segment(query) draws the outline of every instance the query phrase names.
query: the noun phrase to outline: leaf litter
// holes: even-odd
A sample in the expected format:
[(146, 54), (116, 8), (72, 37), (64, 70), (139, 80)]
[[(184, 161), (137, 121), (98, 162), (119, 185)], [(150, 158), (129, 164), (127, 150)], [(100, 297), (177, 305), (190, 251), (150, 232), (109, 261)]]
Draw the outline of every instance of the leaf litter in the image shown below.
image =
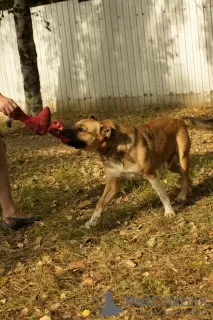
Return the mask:
[[(161, 204), (147, 182), (123, 182), (119, 196), (109, 206), (96, 229), (89, 232), (81, 228), (85, 218), (90, 216), (97, 200), (101, 195), (104, 188), (103, 179), (103, 171), (99, 157), (74, 150), (63, 145), (51, 136), (32, 137), (22, 128), (13, 128), (5, 137), (8, 149), (8, 158), (11, 175), (12, 192), (22, 211), (42, 215), (42, 221), (25, 230), (5, 234), (0, 232), (0, 318), (4, 320), (13, 318), (17, 320), (34, 319), (51, 320), (93, 318), (97, 315), (96, 304), (104, 306), (104, 292), (111, 290), (117, 305), (121, 305), (125, 312), (121, 318), (131, 320), (166, 319), (173, 317), (181, 320), (213, 319), (212, 308), (196, 309), (197, 315), (193, 316), (193, 310), (147, 308), (146, 313), (140, 308), (125, 308), (125, 295), (134, 295), (138, 297), (159, 295), (190, 296), (194, 297), (204, 295), (212, 299), (212, 278), (213, 256), (212, 228), (213, 224), (212, 213), (213, 167), (211, 134), (190, 129), (190, 135), (192, 139), (191, 172), (193, 183), (192, 194), (189, 200), (178, 212), (177, 219), (171, 222), (163, 216)], [(147, 115), (142, 114), (114, 115), (118, 122), (137, 124), (161, 114), (161, 109)], [(212, 110), (207, 108), (163, 110), (163, 114), (174, 116), (189, 114), (197, 115), (204, 114), (211, 115)], [(159, 171), (159, 176), (164, 180), (170, 197), (174, 199), (177, 193), (176, 175)], [(68, 117), (65, 124), (69, 125), (72, 121)]]

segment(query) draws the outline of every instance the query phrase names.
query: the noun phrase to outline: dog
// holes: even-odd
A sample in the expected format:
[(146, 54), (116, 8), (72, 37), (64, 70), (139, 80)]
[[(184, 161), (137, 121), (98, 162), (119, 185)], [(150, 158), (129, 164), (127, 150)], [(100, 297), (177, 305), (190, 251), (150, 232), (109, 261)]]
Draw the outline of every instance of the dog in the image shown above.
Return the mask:
[(120, 181), (122, 178), (133, 179), (139, 179), (143, 177), (149, 181), (159, 197), (164, 207), (164, 214), (167, 218), (175, 216), (170, 200), (164, 188), (157, 178), (156, 171), (163, 165), (172, 172), (177, 173), (181, 176), (181, 189), (175, 201), (181, 202), (185, 200), (188, 194), (190, 188), (191, 182), (189, 175), (189, 158), (191, 143), (187, 128), (190, 127), (196, 127), (202, 129), (213, 130), (213, 119), (202, 119), (189, 117), (177, 118), (157, 118), (149, 122), (139, 126), (132, 126), (124, 127), (116, 124), (111, 120), (98, 121), (93, 115), (88, 118), (77, 122), (69, 129), (63, 129), (58, 134), (61, 138), (62, 142), (77, 149), (98, 153), (101, 157), (104, 167), (106, 179), (106, 183), (104, 191), (96, 206), (94, 213), (90, 219), (85, 225), (87, 229), (96, 226), (104, 209), (115, 196), (119, 190)]

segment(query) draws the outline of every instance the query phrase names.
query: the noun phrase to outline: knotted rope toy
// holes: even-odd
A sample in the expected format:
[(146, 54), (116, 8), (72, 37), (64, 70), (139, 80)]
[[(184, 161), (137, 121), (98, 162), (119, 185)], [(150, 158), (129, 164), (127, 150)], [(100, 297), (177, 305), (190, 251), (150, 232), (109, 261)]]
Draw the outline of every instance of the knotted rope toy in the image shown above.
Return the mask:
[(62, 143), (67, 144), (70, 142), (70, 139), (64, 136), (63, 134), (64, 126), (62, 122), (60, 120), (56, 119), (55, 119), (52, 124), (51, 124), (47, 130), (47, 132), (51, 134), (61, 140)]

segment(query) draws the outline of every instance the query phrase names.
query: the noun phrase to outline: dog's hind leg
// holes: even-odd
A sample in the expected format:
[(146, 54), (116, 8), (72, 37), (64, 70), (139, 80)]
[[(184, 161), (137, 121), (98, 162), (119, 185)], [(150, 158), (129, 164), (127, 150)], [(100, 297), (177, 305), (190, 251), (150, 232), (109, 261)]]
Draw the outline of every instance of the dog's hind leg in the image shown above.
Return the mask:
[(155, 174), (145, 174), (145, 178), (149, 181), (153, 188), (157, 193), (159, 197), (163, 204), (165, 211), (164, 215), (168, 217), (176, 216), (175, 215), (175, 213), (171, 205), (170, 199), (169, 198), (164, 187), (161, 185)]
[(182, 174), (180, 168), (180, 167), (177, 162), (177, 160), (178, 154), (175, 153), (172, 157), (167, 163), (167, 166), (166, 166), (169, 171), (180, 174), (181, 176)]
[(181, 176), (178, 180), (178, 184), (181, 184), (182, 186), (182, 174), (180, 166), (178, 163), (177, 159), (179, 154), (175, 153), (170, 160), (170, 161), (167, 162), (166, 167), (168, 170), (174, 173), (176, 173), (180, 175)]
[(102, 197), (99, 200), (96, 206), (94, 213), (90, 219), (90, 220), (86, 222), (85, 227), (88, 229), (97, 225), (98, 221), (100, 218), (103, 211), (108, 204), (115, 196), (119, 190), (120, 186), (120, 182), (118, 178), (112, 178), (108, 180), (107, 181)]
[(180, 192), (176, 199), (177, 202), (180, 202), (186, 200), (187, 195), (190, 189), (191, 183), (191, 181), (189, 175), (189, 154), (191, 145), (189, 136), (186, 130), (181, 130), (177, 136), (178, 151), (179, 155), (180, 168), (183, 181), (182, 182), (182, 187)]

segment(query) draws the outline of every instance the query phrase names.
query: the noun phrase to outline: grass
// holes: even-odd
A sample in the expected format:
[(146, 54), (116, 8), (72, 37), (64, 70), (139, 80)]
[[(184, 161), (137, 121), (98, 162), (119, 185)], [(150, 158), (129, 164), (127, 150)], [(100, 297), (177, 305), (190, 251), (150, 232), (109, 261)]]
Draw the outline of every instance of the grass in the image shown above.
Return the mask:
[[(97, 319), (105, 302), (104, 295), (108, 290), (112, 292), (114, 301), (124, 309), (117, 317), (107, 317), (111, 319), (135, 320), (140, 319), (182, 319), (189, 320), (213, 318), (212, 308), (203, 305), (179, 307), (162, 306), (150, 307), (138, 305), (137, 301), (133, 304), (126, 306), (126, 296), (133, 296), (138, 299), (147, 296), (208, 298), (213, 300), (213, 217), (212, 213), (213, 173), (213, 163), (211, 134), (190, 130), (192, 141), (191, 166), (191, 176), (193, 180), (192, 194), (184, 205), (177, 208), (177, 216), (172, 219), (164, 218), (162, 204), (149, 184), (145, 181), (124, 181), (120, 193), (109, 206), (99, 224), (93, 231), (87, 231), (82, 227), (91, 214), (104, 187), (103, 170), (98, 156), (80, 152), (59, 143), (54, 137), (48, 136), (41, 137), (33, 136), (18, 124), (14, 124), (14, 128), (10, 130), (3, 129), (7, 146), (13, 196), (23, 212), (42, 215), (42, 221), (27, 229), (16, 232), (0, 232), (0, 319), (26, 320), (51, 319), (55, 320), (70, 319)], [(187, 109), (155, 110), (149, 113), (123, 115), (113, 114), (118, 122), (135, 124), (163, 114), (175, 116), (188, 114), (192, 115), (211, 114), (211, 109)], [(168, 190), (169, 197), (174, 200), (178, 190), (176, 175), (160, 170), (159, 176)], [(64, 115), (66, 126), (79, 116)], [(88, 310), (88, 316), (82, 314), (83, 310)], [(101, 118), (110, 116), (102, 113)]]

